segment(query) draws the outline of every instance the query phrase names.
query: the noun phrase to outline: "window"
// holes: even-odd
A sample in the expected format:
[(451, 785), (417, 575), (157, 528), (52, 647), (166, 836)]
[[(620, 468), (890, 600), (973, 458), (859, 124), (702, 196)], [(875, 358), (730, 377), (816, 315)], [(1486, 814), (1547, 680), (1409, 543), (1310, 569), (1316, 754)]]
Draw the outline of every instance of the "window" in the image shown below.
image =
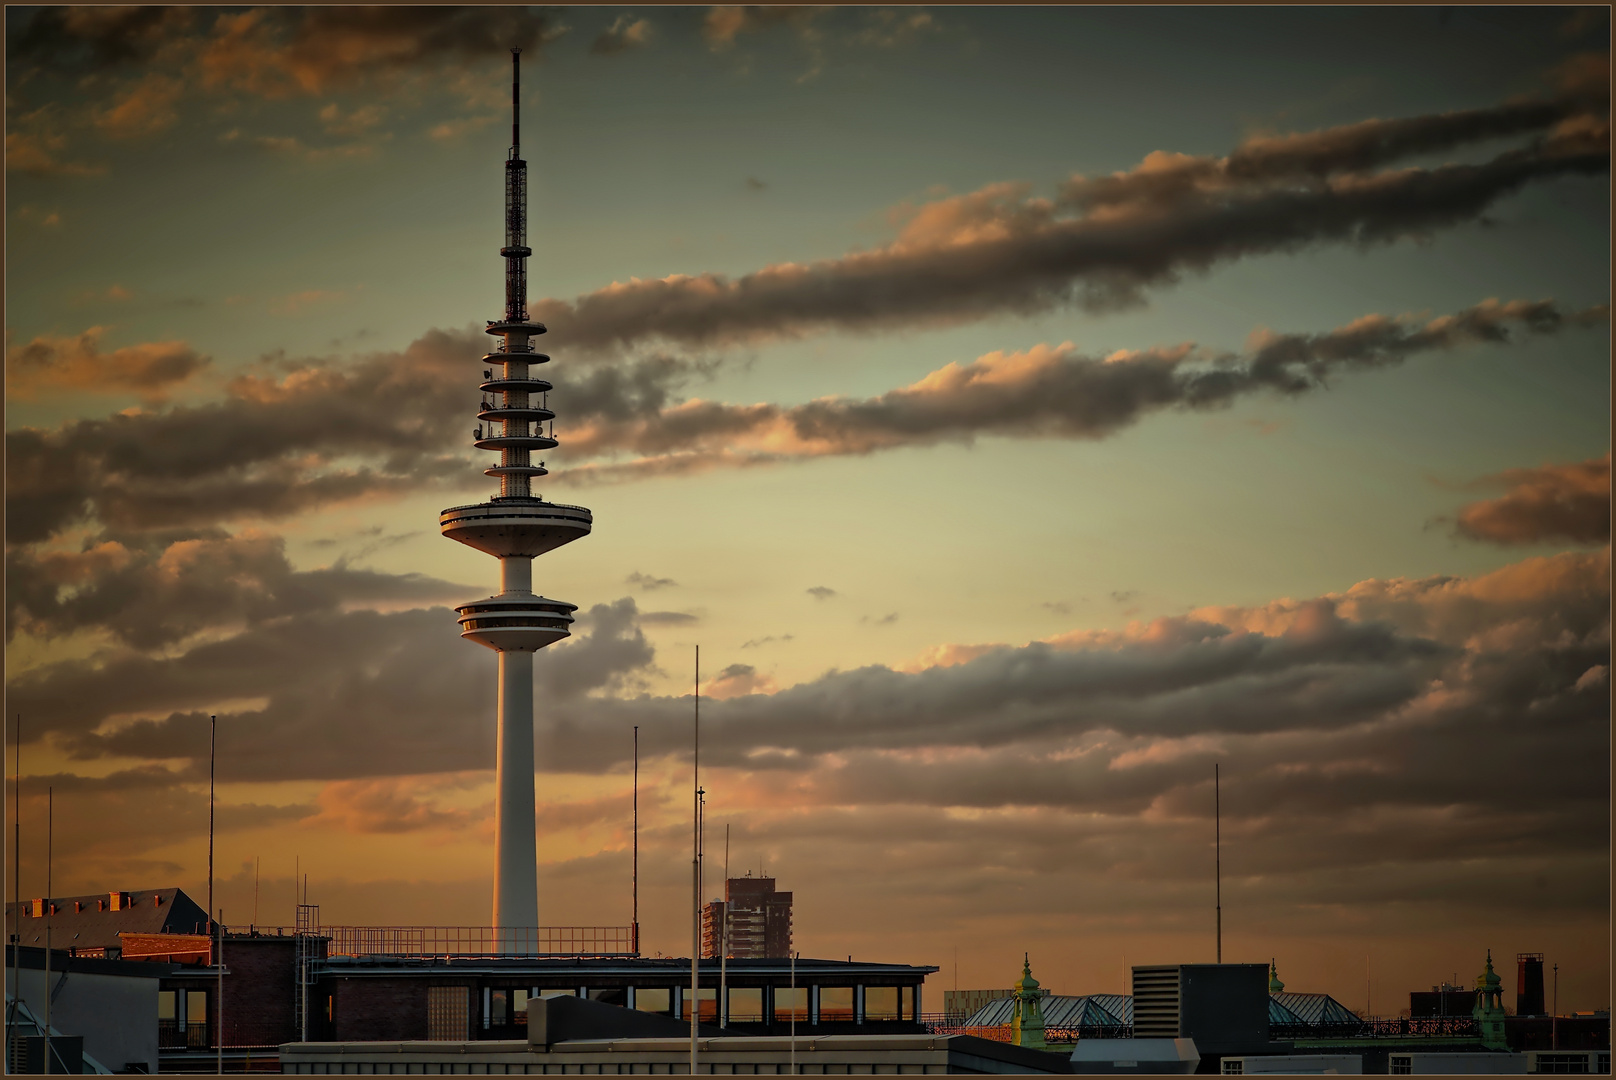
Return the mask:
[(1402, 1055), (1394, 1055), (1389, 1058), (1389, 1075), (1411, 1075), (1413, 1071), (1411, 1057)]
[(640, 987), (635, 989), (634, 997), (636, 1010), (656, 1013), (669, 1014), (671, 1009), (670, 996), (670, 990), (665, 987)]
[(835, 1022), (852, 1023), (854, 1019), (854, 987), (821, 987), (819, 994), (819, 1022), (824, 1023)]
[(199, 990), (191, 990), (185, 993), (186, 1020), (189, 1025), (206, 1024), (209, 1016), (208, 1009), (208, 992)]
[(512, 990), (512, 1009), (517, 1016), (525, 1019), (529, 997), (529, 991), (525, 989)]
[(871, 1021), (894, 1021), (902, 1018), (899, 1012), (900, 1000), (898, 987), (868, 986), (864, 989), (865, 1003), (865, 1019)]
[(916, 1004), (917, 987), (905, 986), (901, 989), (902, 1014), (899, 1019), (914, 1021), (919, 1020)]
[(163, 1021), (174, 1021), (176, 1017), (176, 991), (170, 990), (160, 990), (158, 994), (158, 1020)]
[(510, 1022), (510, 991), (503, 989), (494, 989), (489, 992), (488, 1004), (489, 1008), (489, 1026), (500, 1027), (507, 1026)]
[(762, 987), (732, 987), (728, 989), (729, 1001), (729, 1023), (760, 1023), (764, 1021)]
[(622, 988), (603, 988), (601, 989), (590, 989), (588, 993), (589, 999), (612, 1005), (622, 1006), (626, 1005), (626, 990)]
[(1233, 1058), (1235, 1059), (1224, 1059), (1222, 1062), (1222, 1075), (1244, 1075), (1244, 1059)]
[[(699, 987), (697, 992), (699, 996), (699, 1022), (710, 1023), (717, 1023), (717, 987)], [(691, 996), (688, 991), (683, 991), (680, 1000), (680, 1019), (690, 1019), (690, 1004)]]
[(462, 1041), (470, 1038), (470, 1002), (471, 988), (466, 986), (430, 986), (428, 990), (428, 1039), (435, 1041)]
[(774, 991), (774, 1017), (777, 1022), (788, 1022), (794, 1018), (799, 1022), (806, 1022), (808, 1018), (808, 991), (806, 987), (777, 987)]

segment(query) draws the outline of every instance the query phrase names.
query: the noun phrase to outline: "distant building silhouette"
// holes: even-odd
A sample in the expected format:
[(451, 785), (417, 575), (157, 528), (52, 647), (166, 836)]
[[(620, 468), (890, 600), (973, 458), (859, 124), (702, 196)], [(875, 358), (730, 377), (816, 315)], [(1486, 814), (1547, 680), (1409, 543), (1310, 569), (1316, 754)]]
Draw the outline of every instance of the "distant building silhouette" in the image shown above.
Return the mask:
[(724, 900), (712, 900), (702, 911), (702, 956), (709, 958), (719, 958), (721, 945), (720, 934), (727, 920), (727, 955), (732, 958), (780, 958), (790, 956), (792, 948), (792, 893), (776, 891), (774, 877), (749, 877), (727, 879)]

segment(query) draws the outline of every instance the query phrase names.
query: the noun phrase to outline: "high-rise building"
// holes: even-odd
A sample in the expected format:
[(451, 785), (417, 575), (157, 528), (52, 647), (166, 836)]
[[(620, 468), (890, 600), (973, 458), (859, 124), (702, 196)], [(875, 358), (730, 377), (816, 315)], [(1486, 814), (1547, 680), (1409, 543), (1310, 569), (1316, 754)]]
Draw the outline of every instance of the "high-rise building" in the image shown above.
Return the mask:
[(727, 919), (727, 955), (731, 958), (787, 958), (792, 952), (792, 892), (776, 892), (774, 877), (748, 877), (727, 879), (724, 900), (713, 900), (704, 907), (702, 915), (702, 956), (716, 959), (720, 954), (720, 931)]
[(457, 607), (462, 636), (497, 651), (499, 672), (495, 832), (496, 854), (492, 924), (498, 931), (500, 952), (530, 954), (538, 951), (533, 711), (533, 653), (568, 635), (575, 605), (534, 594), (532, 586), (532, 559), (591, 532), (593, 515), (586, 508), (548, 503), (530, 490), (531, 479), (548, 474), (542, 460), (534, 464), (532, 454), (557, 447), (547, 396), (553, 385), (531, 373), (551, 357), (533, 350), (533, 340), (547, 328), (528, 318), (526, 279), (526, 165), (519, 144), (519, 50), (513, 49), (512, 141), (505, 164), (505, 300), (503, 318), (486, 322), (486, 332), (502, 340), (496, 351), (483, 356), (482, 395), (473, 445), (500, 454), (499, 464), (484, 471), (500, 480), (499, 493), (487, 502), (449, 508), (439, 514), (442, 535), (499, 558), (501, 565), (501, 592)]

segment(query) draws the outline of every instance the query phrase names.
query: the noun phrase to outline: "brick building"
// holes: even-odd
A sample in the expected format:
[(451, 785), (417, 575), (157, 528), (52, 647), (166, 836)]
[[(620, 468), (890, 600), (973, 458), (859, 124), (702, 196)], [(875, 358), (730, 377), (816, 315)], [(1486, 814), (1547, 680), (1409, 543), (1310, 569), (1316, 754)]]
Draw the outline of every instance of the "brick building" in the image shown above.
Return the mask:
[(724, 899), (711, 901), (702, 911), (702, 957), (719, 958), (720, 932), (728, 919), (728, 957), (757, 959), (790, 957), (792, 949), (792, 893), (776, 891), (774, 877), (748, 877), (727, 879)]

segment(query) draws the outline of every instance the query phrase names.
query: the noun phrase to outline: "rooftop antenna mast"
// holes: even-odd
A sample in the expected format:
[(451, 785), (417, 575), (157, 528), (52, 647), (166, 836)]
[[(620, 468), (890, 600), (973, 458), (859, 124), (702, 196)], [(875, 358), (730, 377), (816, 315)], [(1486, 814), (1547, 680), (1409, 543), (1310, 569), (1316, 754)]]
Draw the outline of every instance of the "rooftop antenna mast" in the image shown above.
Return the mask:
[(1220, 824), (1219, 766), (1216, 762), (1214, 767), (1215, 795), (1215, 853), (1216, 927), (1216, 962), (1221, 964), (1221, 859)]
[(637, 917), (637, 877), (638, 843), (637, 787), (638, 769), (638, 724), (633, 728), (633, 812), (632, 843), (633, 857), (631, 879), (631, 951), (635, 956), (639, 956), (639, 931)]
[(693, 1077), (698, 1070), (699, 967), (700, 947), (700, 859), (702, 791), (699, 782), (699, 644), (695, 648), (694, 712), (693, 733), (693, 847), (692, 879), (693, 887), (690, 1028), (690, 1072)]

